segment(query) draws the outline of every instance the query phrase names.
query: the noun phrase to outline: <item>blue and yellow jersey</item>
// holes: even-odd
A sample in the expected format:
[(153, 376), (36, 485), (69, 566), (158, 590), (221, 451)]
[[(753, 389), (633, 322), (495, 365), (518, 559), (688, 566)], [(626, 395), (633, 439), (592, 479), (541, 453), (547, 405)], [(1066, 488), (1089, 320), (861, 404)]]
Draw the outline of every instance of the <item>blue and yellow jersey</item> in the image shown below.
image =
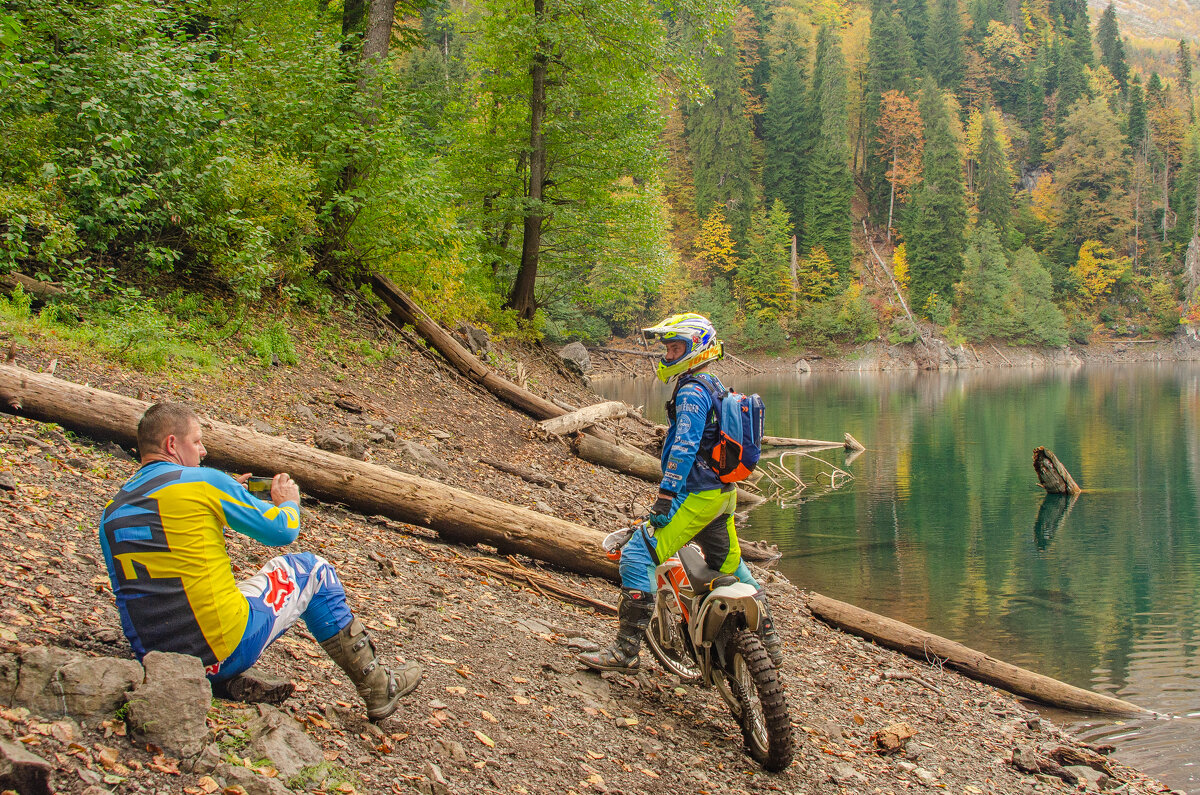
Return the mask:
[(273, 547), (292, 543), (299, 533), (299, 506), (289, 501), (277, 507), (256, 498), (228, 474), (208, 467), (186, 467), (168, 462), (152, 462), (137, 471), (106, 506), (100, 522), (100, 540), (125, 634), (139, 659), (150, 650), (176, 652), (199, 657), (207, 666), (223, 660), (231, 654), (242, 638), (248, 619), (248, 603), (237, 587), (224, 539), (225, 526)]
[(704, 457), (717, 443), (719, 428), (716, 412), (717, 406), (713, 394), (722, 392), (724, 388), (716, 377), (705, 372), (682, 377), (668, 406), (669, 427), (664, 441), (661, 462), (663, 474), (659, 489), (679, 495), (720, 488), (724, 485)]

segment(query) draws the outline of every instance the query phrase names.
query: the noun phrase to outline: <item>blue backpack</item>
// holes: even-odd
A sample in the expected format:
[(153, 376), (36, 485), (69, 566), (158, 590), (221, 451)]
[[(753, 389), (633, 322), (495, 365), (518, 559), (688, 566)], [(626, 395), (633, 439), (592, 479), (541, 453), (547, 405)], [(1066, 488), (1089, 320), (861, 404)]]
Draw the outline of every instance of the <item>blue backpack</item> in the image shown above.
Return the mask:
[(713, 402), (719, 431), (717, 441), (711, 451), (701, 451), (722, 483), (734, 483), (745, 479), (754, 471), (761, 456), (764, 418), (764, 403), (758, 394), (747, 395), (727, 389), (721, 390), (709, 379), (696, 376), (682, 378), (679, 386), (690, 380), (703, 385)]

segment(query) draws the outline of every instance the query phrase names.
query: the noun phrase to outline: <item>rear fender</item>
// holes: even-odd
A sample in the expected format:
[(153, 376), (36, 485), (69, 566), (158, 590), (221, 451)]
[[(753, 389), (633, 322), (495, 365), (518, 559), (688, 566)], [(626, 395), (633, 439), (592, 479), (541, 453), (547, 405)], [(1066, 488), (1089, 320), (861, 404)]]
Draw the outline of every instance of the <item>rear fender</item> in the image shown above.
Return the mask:
[(733, 584), (719, 587), (711, 592), (705, 599), (691, 622), (693, 644), (698, 648), (710, 645), (715, 640), (723, 625), (733, 616), (740, 615), (748, 629), (756, 632), (761, 622), (761, 608), (754, 596), (757, 590), (749, 584), (739, 582)]

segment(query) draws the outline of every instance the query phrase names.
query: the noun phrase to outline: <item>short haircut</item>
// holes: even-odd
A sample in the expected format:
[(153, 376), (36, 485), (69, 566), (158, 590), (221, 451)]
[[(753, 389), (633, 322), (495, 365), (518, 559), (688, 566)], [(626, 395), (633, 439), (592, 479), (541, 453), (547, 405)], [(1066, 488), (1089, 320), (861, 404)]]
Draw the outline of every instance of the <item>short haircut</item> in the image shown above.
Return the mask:
[(170, 435), (183, 436), (189, 431), (193, 422), (198, 423), (198, 417), (192, 409), (181, 403), (162, 401), (152, 405), (143, 413), (137, 428), (138, 453), (143, 456), (159, 450), (164, 440)]

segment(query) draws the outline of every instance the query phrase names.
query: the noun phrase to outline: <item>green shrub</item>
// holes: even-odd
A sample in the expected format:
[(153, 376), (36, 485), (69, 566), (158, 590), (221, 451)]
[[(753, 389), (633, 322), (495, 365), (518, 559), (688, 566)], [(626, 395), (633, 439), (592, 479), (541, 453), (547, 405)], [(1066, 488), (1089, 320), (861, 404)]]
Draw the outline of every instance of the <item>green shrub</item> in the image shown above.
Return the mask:
[(271, 365), (274, 357), (280, 364), (295, 365), (298, 359), (292, 339), (286, 328), (282, 322), (277, 321), (265, 327), (260, 333), (248, 337), (247, 341), (250, 348), (266, 368)]

